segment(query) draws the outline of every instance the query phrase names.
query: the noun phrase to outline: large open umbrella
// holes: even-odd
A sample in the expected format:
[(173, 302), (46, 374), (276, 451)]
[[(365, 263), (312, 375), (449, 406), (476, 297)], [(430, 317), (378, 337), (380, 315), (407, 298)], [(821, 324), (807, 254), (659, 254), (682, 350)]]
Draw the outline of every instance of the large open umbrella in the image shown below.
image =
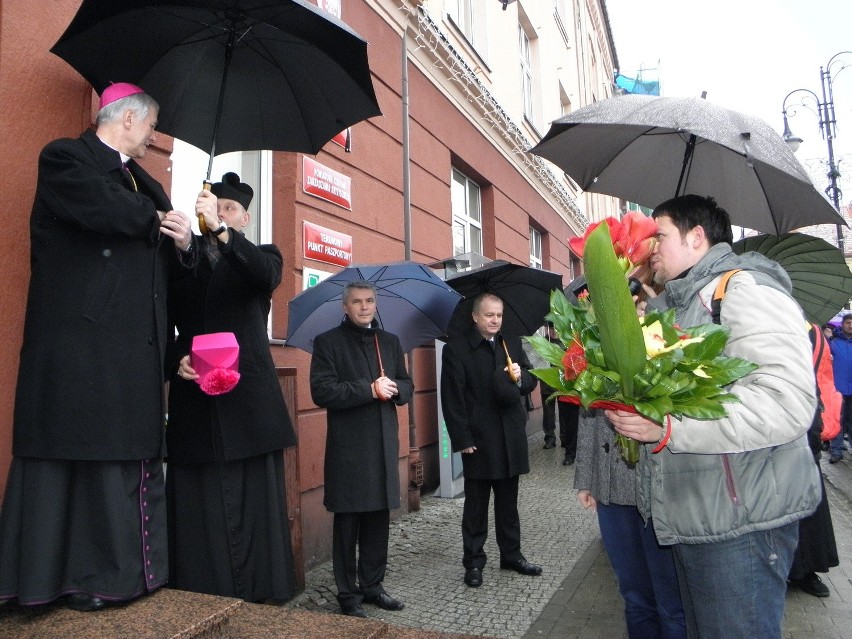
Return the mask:
[(316, 153), (331, 138), (354, 123), (380, 114), (367, 61), (367, 43), (343, 22), (304, 0), (84, 0), (73, 20), (51, 51), (71, 64), (100, 94), (112, 81), (136, 83), (160, 103), (158, 129), (210, 153), (210, 165), (215, 154), (245, 150), (274, 150)]
[(852, 274), (839, 249), (822, 239), (801, 233), (789, 233), (781, 236), (761, 235), (748, 237), (733, 244), (734, 251), (739, 254), (749, 251), (758, 252), (779, 263), (790, 276), (793, 286), (793, 297), (798, 301), (809, 321), (822, 326), (852, 299)]
[(461, 334), (473, 325), (472, 314), (474, 300), (480, 293), (489, 292), (500, 297), (504, 301), (502, 333), (506, 335), (523, 336), (531, 335), (544, 324), (544, 317), (549, 311), (550, 292), (563, 287), (561, 274), (515, 264), (502, 260), (495, 260), (481, 267), (457, 274), (447, 279), (446, 283), (464, 296), (454, 312), (447, 331), (448, 335)]
[(313, 339), (318, 335), (340, 324), (343, 318), (342, 296), (345, 285), (352, 281), (364, 280), (373, 283), (377, 290), (377, 305), (376, 318), (383, 329), (394, 334), (399, 338), (404, 351), (408, 351), (444, 335), (451, 316), (461, 296), (424, 265), (409, 261), (385, 264), (350, 266), (295, 296), (288, 304), (289, 317), (286, 344), (310, 352), (313, 348)]
[(623, 198), (650, 208), (675, 196), (690, 193), (714, 197), (737, 225), (776, 235), (803, 226), (822, 223), (846, 224), (829, 202), (814, 186), (806, 172), (778, 133), (760, 119), (718, 106), (701, 98), (667, 98), (643, 95), (626, 95), (600, 101), (582, 108), (555, 121), (546, 135), (531, 151), (558, 165), (583, 189)]

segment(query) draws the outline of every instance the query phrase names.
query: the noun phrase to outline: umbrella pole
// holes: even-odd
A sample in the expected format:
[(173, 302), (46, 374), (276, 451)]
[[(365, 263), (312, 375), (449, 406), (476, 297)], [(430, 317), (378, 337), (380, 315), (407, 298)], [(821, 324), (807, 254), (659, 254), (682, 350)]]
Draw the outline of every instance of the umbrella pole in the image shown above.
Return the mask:
[[(682, 167), (675, 194), (675, 197), (682, 195), (681, 187), (685, 187), (685, 177), (688, 182), (688, 176), (696, 142), (696, 135), (691, 134), (688, 140), (684, 155)], [(701, 99), (706, 99), (707, 92), (703, 91), (701, 95)]]
[(684, 154), (682, 167), (675, 194), (675, 197), (682, 196), (681, 187), (685, 185), (685, 178), (688, 178), (688, 174), (696, 142), (696, 137), (693, 133), (688, 140)]
[(221, 118), (222, 111), (230, 63), (233, 51), (236, 33), (236, 23), (238, 16), (237, 12), (233, 11), (231, 15), (231, 24), (229, 30), (228, 40), (225, 49), (225, 58), (221, 84), (219, 93), (216, 113), (213, 130), (211, 148), (207, 171), (206, 182), (210, 182), (213, 161), (215, 154), (216, 141)]

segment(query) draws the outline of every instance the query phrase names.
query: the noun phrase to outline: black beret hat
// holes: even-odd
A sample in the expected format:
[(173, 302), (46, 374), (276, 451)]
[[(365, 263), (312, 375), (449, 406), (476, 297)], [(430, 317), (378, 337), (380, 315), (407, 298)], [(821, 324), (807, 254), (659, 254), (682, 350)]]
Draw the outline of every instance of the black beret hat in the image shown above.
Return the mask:
[(222, 176), (222, 181), (212, 185), (211, 192), (218, 198), (222, 198), (234, 200), (238, 202), (246, 209), (248, 209), (253, 197), (253, 189), (247, 184), (240, 182), (240, 176), (233, 172), (228, 172)]

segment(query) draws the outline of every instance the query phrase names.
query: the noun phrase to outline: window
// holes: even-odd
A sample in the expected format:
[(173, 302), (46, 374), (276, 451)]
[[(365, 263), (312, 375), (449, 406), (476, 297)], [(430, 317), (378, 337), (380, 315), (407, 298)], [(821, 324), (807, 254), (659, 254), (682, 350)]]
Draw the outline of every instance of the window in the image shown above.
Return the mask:
[[(256, 244), (271, 242), (271, 172), (272, 156), (270, 151), (248, 151), (223, 154), (215, 157), (211, 172), (211, 182), (219, 182), (223, 174), (230, 171), (236, 172), (242, 181), (252, 186), (254, 195), (249, 208), (250, 220), (245, 230), (246, 237)], [(198, 232), (197, 223), (194, 213), (194, 203), (202, 182), (207, 172), (209, 155), (198, 149), (175, 138), (172, 157), (173, 167), (171, 198), (174, 207), (190, 215), (194, 222), (194, 232)]]
[(529, 37), (521, 25), (519, 25), (519, 43), (521, 75), (521, 88), (523, 104), (523, 112), (528, 121), (533, 121), (533, 103), (532, 99), (533, 91), (533, 79), (532, 66), (531, 45)]
[(458, 170), (452, 169), (451, 202), (453, 218), (453, 256), (471, 252), (482, 254), (483, 250), (482, 238), (481, 195), (480, 187)]
[(529, 230), (530, 254), (530, 266), (534, 268), (541, 269), (543, 268), (542, 246), (542, 236), (541, 232), (531, 226)]
[(485, 0), (446, 0), (445, 5), (447, 13), (451, 20), (463, 35), (467, 41), (477, 52), (481, 56), (485, 56), (487, 45), (486, 10), (484, 4)]

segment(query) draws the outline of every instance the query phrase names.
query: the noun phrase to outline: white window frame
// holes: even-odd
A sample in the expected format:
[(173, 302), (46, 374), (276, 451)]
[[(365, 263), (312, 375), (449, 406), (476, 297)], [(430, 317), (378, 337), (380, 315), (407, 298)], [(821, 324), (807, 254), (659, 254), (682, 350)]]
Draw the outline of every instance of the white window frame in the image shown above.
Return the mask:
[(543, 237), (542, 233), (533, 227), (529, 227), (530, 258), (530, 267), (538, 269), (543, 269), (543, 260), (542, 245)]
[(521, 88), (523, 107), (523, 113), (527, 120), (533, 122), (533, 76), (532, 67), (531, 42), (529, 36), (521, 24), (518, 25), (519, 39), (520, 65), (521, 77)]
[[(453, 168), (451, 178), (451, 200), (452, 214), (453, 254), (457, 255), (470, 252), (483, 253), (482, 222), (482, 198), (481, 187), (462, 172), (457, 169)], [(462, 242), (463, 246), (458, 246), (456, 239), (456, 230), (460, 226), (463, 234)], [(472, 237), (471, 229), (477, 229), (479, 239), (478, 246), (475, 246)], [(476, 214), (471, 214), (471, 202), (475, 203), (477, 209)]]

